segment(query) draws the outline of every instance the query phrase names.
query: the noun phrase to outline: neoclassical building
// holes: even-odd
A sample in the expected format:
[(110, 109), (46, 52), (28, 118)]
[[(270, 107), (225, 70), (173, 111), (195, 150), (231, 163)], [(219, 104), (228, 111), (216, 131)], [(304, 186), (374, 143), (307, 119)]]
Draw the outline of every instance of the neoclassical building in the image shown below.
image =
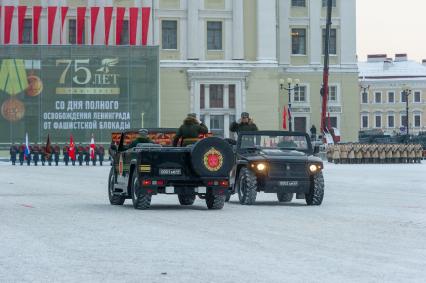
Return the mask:
[[(19, 14), (15, 12), (12, 17), (10, 40), (6, 43), (4, 32), (0, 36), (1, 44), (34, 44), (34, 6), (43, 6), (36, 44), (104, 44), (113, 45), (117, 44), (154, 45), (160, 48), (160, 127), (177, 127), (188, 112), (196, 112), (215, 134), (229, 136), (229, 125), (244, 111), (249, 112), (261, 129), (283, 129), (283, 110), (288, 102), (288, 92), (280, 87), (280, 81), (290, 78), (300, 80), (300, 90), (291, 93), (293, 126), (295, 130), (306, 131), (314, 124), (319, 130), (320, 124), (322, 71), (325, 22), (325, 1), (315, 0), (148, 0), (51, 0), (27, 0), (11, 1), (3, 0), (0, 30), (5, 28), (5, 5), (27, 5), (22, 38), (17, 35)], [(356, 140), (360, 124), (358, 72), (356, 53), (356, 0), (335, 0), (333, 4), (333, 23), (331, 32), (330, 87), (329, 109), (330, 124), (340, 129), (344, 141)], [(58, 6), (58, 13), (53, 19), (57, 23), (49, 32), (48, 6)], [(80, 30), (77, 17), (82, 13), (77, 7), (88, 7), (83, 14), (85, 20), (82, 35), (78, 36)], [(103, 7), (113, 7), (109, 25), (105, 22), (107, 10)], [(131, 12), (136, 8), (149, 7), (149, 13)], [(93, 20), (92, 7), (100, 7), (97, 19)], [(64, 17), (60, 11), (62, 6), (70, 7)], [(149, 16), (148, 27), (145, 21)]]
[(367, 61), (359, 63), (360, 76), (359, 77), (361, 87), (360, 100), (361, 104), (360, 113), (360, 124), (362, 130), (376, 129), (380, 129), (388, 133), (404, 133), (405, 129), (407, 116), (406, 112), (407, 100), (404, 90), (409, 90), (408, 101), (408, 112), (409, 132), (415, 134), (422, 131), (426, 131), (426, 60), (421, 63), (409, 60), (407, 54), (396, 54), (394, 58), (390, 58), (385, 54), (379, 54), (377, 55), (369, 55)]

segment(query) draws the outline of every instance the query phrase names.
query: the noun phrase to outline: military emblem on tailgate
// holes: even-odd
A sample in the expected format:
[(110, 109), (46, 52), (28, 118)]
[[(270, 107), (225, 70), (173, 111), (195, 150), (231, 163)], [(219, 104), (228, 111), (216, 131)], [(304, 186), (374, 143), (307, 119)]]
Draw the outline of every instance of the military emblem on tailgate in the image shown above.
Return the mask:
[(205, 167), (210, 171), (214, 172), (219, 171), (223, 164), (223, 155), (217, 150), (213, 147), (205, 153), (203, 158)]

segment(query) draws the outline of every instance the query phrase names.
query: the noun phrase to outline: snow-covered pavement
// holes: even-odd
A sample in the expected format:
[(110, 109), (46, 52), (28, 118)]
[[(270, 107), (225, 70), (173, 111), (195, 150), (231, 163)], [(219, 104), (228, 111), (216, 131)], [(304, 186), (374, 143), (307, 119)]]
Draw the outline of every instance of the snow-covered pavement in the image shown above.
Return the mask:
[(278, 204), (275, 195), (260, 194), (256, 206), (240, 206), (236, 196), (220, 211), (208, 211), (203, 200), (197, 200), (193, 207), (179, 207), (176, 196), (154, 196), (152, 207), (149, 211), (134, 210), (129, 200), (122, 206), (110, 206), (107, 197), (108, 166), (100, 167), (14, 167), (0, 162), (0, 282), (309, 282), (424, 282), (426, 275), (426, 165), (338, 165), (326, 164), (325, 173), (326, 189), (324, 203), (319, 207), (307, 207), (303, 201), (297, 200), (290, 204)]

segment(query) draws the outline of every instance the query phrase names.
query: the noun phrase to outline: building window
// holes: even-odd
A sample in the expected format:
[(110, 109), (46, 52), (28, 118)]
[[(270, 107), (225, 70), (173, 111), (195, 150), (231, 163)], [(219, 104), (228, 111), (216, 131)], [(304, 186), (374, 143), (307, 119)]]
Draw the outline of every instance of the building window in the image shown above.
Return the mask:
[(419, 128), (421, 127), (421, 115), (419, 114), (415, 114), (414, 117), (414, 127)]
[(32, 19), (26, 19), (25, 18), (24, 23), (22, 38), (22, 43), (25, 44), (32, 44)]
[(223, 108), (224, 106), (224, 85), (210, 85), (209, 88), (209, 108)]
[(292, 7), (305, 7), (306, 5), (306, 1), (304, 0), (292, 0), (291, 5), (292, 3)]
[(76, 25), (76, 20), (74, 19), (70, 19), (68, 22), (68, 43), (71, 44), (76, 44), (76, 30), (77, 32)]
[[(327, 4), (328, 0), (322, 0), (322, 7), (327, 7)], [(336, 0), (332, 0), (332, 7), (336, 7)]]
[(176, 50), (177, 48), (177, 21), (175, 20), (163, 20), (162, 23), (162, 49), (167, 49)]
[(293, 101), (296, 102), (306, 102), (306, 86), (299, 86), (297, 90), (296, 88), (294, 91), (294, 96)]
[(223, 137), (224, 135), (224, 115), (211, 115), (210, 118), (210, 130), (215, 136), (219, 136)]
[(388, 115), (388, 128), (395, 128), (395, 119), (394, 115)]
[(388, 92), (388, 103), (395, 103), (395, 93), (393, 92)]
[(420, 103), (421, 101), (421, 92), (419, 91), (415, 91), (414, 94), (413, 99), (414, 103)]
[(368, 128), (369, 124), (369, 120), (367, 115), (363, 115), (362, 118), (361, 124), (362, 128)]
[(399, 126), (404, 127), (407, 125), (407, 116), (405, 115), (401, 115), (401, 125)]
[(222, 50), (222, 22), (218, 21), (208, 21), (207, 24), (207, 49), (210, 50)]
[(337, 117), (331, 117), (327, 118), (327, 124), (330, 123), (330, 126), (333, 128), (338, 128)]
[(382, 116), (380, 115), (376, 115), (375, 118), (375, 128), (381, 128), (382, 126)]
[(376, 92), (375, 95), (375, 103), (382, 103), (382, 93), (380, 92)]
[(292, 54), (297, 55), (305, 55), (306, 53), (306, 29), (292, 29)]
[(202, 84), (200, 86), (200, 109), (205, 109), (205, 86), (206, 85)]
[(124, 20), (123, 22), (121, 34), (120, 39), (120, 45), (129, 45), (129, 22), (128, 20)]
[(362, 96), (361, 101), (363, 104), (368, 104), (368, 92), (362, 92), (361, 95)]
[[(337, 53), (337, 30), (335, 29), (330, 29), (330, 33), (329, 50), (329, 54), (334, 55), (338, 54)], [(322, 32), (322, 51), (324, 55), (325, 53), (325, 43), (326, 33), (326, 29), (323, 29)]]
[(401, 93), (401, 97), (400, 101), (403, 103), (406, 103), (407, 101), (407, 96), (403, 90)]
[(329, 87), (328, 100), (330, 102), (337, 102), (338, 100), (337, 90), (337, 86), (331, 86)]
[(235, 85), (229, 85), (229, 90), (228, 105), (229, 109), (235, 109), (235, 101), (236, 103), (235, 98), (236, 100), (235, 93)]

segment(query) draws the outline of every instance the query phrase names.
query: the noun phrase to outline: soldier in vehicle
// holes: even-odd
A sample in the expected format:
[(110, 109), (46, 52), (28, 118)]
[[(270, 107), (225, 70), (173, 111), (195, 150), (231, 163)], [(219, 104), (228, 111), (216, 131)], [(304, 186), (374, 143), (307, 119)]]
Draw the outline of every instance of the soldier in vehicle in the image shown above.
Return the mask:
[(230, 131), (239, 134), (240, 132), (247, 131), (257, 131), (258, 129), (256, 125), (252, 119), (250, 118), (249, 113), (245, 112), (242, 112), (241, 115), (241, 119), (238, 120), (238, 122), (233, 122), (230, 126)]
[(181, 144), (184, 147), (188, 145), (196, 143), (199, 139), (199, 136), (203, 134), (207, 134), (208, 130), (207, 126), (200, 122), (198, 120), (195, 113), (188, 114), (183, 123), (179, 128), (174, 138), (173, 142), (173, 146), (178, 146), (179, 140), (182, 139)]
[(60, 154), (60, 148), (58, 144), (56, 143), (54, 147), (53, 148), (53, 154), (54, 158), (55, 166), (59, 166), (58, 165)]
[(40, 149), (37, 143), (36, 142), (32, 149), (34, 165), (37, 166), (38, 164), (39, 159), (40, 155)]
[(16, 159), (18, 151), (18, 149), (14, 142), (10, 148), (10, 159), (12, 163), (12, 165), (15, 165), (16, 163)]
[(315, 126), (316, 125), (312, 125), (310, 129), (311, 137), (311, 139), (315, 141), (316, 139), (317, 130)]
[(83, 156), (84, 148), (80, 142), (77, 148), (77, 153), (78, 157), (77, 157), (79, 164), (79, 166), (82, 166), (83, 162)]
[(65, 144), (63, 148), (63, 159), (65, 163), (66, 166), (68, 166), (70, 156), (69, 158), (69, 149), (68, 145)]
[(19, 161), (21, 166), (23, 165), (24, 161), (25, 148), (25, 144), (22, 144), (19, 148), (19, 152), (18, 150), (19, 156)]
[(144, 143), (153, 143), (153, 142), (148, 136), (148, 130), (146, 129), (140, 129), (138, 132), (138, 137), (130, 144), (129, 148), (132, 148), (137, 146), (137, 144)]
[(97, 151), (96, 153), (98, 156), (99, 162), (101, 167), (102, 165), (104, 160), (105, 150), (103, 146), (101, 145), (99, 145), (98, 149), (97, 147)]

